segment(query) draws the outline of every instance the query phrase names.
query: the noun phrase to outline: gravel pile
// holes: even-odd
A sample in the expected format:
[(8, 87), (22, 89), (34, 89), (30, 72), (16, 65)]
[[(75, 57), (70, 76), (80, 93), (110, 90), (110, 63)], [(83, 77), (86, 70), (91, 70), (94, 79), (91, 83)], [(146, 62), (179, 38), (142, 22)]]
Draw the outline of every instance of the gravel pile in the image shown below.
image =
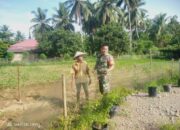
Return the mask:
[(166, 92), (161, 93), (156, 97), (150, 97), (145, 93), (140, 93), (129, 96), (125, 104), (121, 106), (121, 109), (119, 110), (119, 114), (112, 119), (112, 122), (115, 123), (114, 125), (116, 129), (114, 130), (159, 130), (159, 126), (166, 123), (172, 123), (176, 122), (177, 119), (180, 119), (180, 88), (172, 88), (172, 91), (169, 93), (164, 93)]

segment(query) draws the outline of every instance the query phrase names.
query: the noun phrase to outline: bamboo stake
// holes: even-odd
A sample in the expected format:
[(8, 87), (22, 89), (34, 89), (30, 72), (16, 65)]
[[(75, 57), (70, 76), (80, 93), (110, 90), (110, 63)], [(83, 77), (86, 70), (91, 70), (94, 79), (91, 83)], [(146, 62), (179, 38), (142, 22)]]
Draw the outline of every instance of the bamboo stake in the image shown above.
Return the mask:
[(63, 104), (64, 114), (64, 118), (68, 117), (67, 116), (67, 107), (66, 94), (66, 88), (65, 77), (63, 73), (62, 76), (62, 84), (63, 92), (62, 90), (63, 94)]
[(174, 59), (172, 59), (171, 68), (171, 80), (173, 77), (173, 73), (174, 63)]
[(152, 50), (150, 48), (150, 82), (152, 79)]
[(179, 79), (180, 77), (180, 58), (179, 60)]
[(135, 82), (137, 82), (137, 65), (135, 63), (134, 68), (134, 72)]
[(20, 85), (20, 68), (18, 64), (17, 69), (17, 78), (18, 92), (18, 101), (21, 102), (21, 98)]

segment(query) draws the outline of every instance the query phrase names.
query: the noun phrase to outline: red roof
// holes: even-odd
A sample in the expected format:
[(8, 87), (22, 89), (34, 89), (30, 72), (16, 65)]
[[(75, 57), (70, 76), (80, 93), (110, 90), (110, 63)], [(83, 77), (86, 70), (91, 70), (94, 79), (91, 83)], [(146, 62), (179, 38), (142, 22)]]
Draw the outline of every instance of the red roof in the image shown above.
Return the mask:
[(10, 46), (8, 50), (8, 51), (13, 52), (24, 52), (32, 50), (36, 50), (38, 46), (39, 43), (35, 40), (31, 39), (26, 40), (22, 41)]

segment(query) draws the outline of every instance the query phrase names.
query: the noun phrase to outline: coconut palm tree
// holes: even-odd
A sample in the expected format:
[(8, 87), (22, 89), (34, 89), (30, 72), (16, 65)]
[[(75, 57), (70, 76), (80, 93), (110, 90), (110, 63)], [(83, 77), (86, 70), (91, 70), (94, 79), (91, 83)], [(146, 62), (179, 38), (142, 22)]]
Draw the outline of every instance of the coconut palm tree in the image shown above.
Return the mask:
[(141, 11), (139, 15), (137, 16), (139, 17), (138, 22), (137, 24), (139, 29), (141, 32), (145, 32), (147, 30), (149, 22), (148, 24), (148, 22), (149, 18), (148, 20), (148, 15), (145, 13), (148, 11), (144, 10), (146, 11)]
[(141, 26), (142, 27), (145, 23), (144, 24), (145, 18), (147, 18), (146, 14), (147, 12), (148, 11), (140, 7), (146, 4), (145, 3), (145, 2), (141, 0), (136, 0), (133, 6), (132, 5), (131, 14), (131, 18), (132, 28), (135, 33), (137, 38), (139, 38), (139, 29), (137, 29)]
[(166, 14), (160, 14), (156, 16), (153, 21), (153, 29), (155, 32), (156, 38), (161, 35), (164, 30), (165, 26), (165, 22), (167, 21)]
[(117, 6), (121, 7), (122, 6), (123, 6), (123, 10), (128, 12), (127, 13), (125, 16), (128, 16), (128, 18), (129, 28), (128, 26), (129, 34), (130, 46), (129, 49), (131, 54), (132, 50), (132, 27), (131, 18), (131, 14), (132, 6), (134, 5), (134, 1), (132, 0), (120, 0), (117, 2)]
[(165, 26), (166, 28), (166, 22), (168, 18), (167, 19), (165, 12), (164, 14), (160, 14), (156, 16), (153, 20), (153, 24), (150, 31), (150, 37), (156, 41), (160, 46), (164, 43), (161, 43), (161, 39), (164, 33), (166, 33)]
[(58, 9), (56, 8), (55, 7), (56, 14), (54, 14), (52, 20), (53, 18), (53, 22), (55, 26), (55, 28), (62, 28), (66, 30), (74, 31), (74, 27), (72, 23), (73, 22), (70, 18), (69, 16), (69, 12), (67, 8), (65, 7), (64, 3), (59, 3), (59, 5)]
[(94, 5), (96, 4), (93, 4), (89, 3), (89, 8), (92, 14), (93, 15), (89, 16), (88, 20), (84, 21), (86, 20), (83, 21), (82, 28), (84, 32), (88, 34), (92, 34), (95, 33), (95, 32), (98, 26), (99, 27), (100, 26), (99, 19), (96, 15), (96, 10)]
[(95, 3), (95, 8), (97, 13), (97, 17), (99, 18), (101, 24), (106, 24), (112, 22), (117, 22), (119, 17), (122, 13), (121, 9), (116, 6), (116, 0), (102, 0)]
[(51, 26), (49, 24), (51, 19), (49, 18), (47, 18), (47, 9), (45, 9), (37, 8), (37, 11), (32, 11), (32, 14), (34, 14), (34, 18), (30, 21), (34, 23), (36, 23), (30, 28), (33, 28), (33, 32), (36, 34), (38, 34), (42, 35), (47, 31), (51, 29)]
[(25, 38), (24, 34), (23, 34), (19, 31), (17, 31), (15, 35), (15, 40), (16, 42), (23, 41)]
[(93, 34), (97, 31), (96, 30), (100, 25), (99, 21), (97, 17), (93, 15), (94, 16), (89, 17), (89, 19), (88, 20), (83, 22), (82, 28), (85, 33), (89, 34)]
[(133, 37), (132, 33), (134, 29), (136, 32), (137, 37), (139, 37), (138, 32), (138, 24), (142, 23), (143, 22), (138, 20), (140, 20), (140, 16), (143, 15), (141, 14), (146, 12), (146, 10), (140, 8), (141, 6), (145, 4), (146, 3), (142, 0), (118, 0), (117, 5), (118, 7), (122, 7), (124, 12), (125, 12), (125, 15), (124, 16), (129, 18), (126, 19), (128, 24), (127, 23), (127, 28), (129, 31), (130, 48), (130, 54), (132, 51), (132, 35)]
[(89, 0), (69, 0), (65, 1), (66, 8), (67, 7), (70, 11), (70, 17), (74, 19), (75, 19), (76, 22), (80, 24), (81, 24), (83, 19), (86, 21), (88, 20), (89, 16), (93, 15), (92, 14), (89, 7), (90, 3)]
[(161, 14), (157, 16), (154, 20), (155, 25), (157, 28), (157, 35), (161, 35), (164, 30), (165, 26), (165, 24), (168, 18), (166, 18), (166, 15), (168, 14)]
[(10, 43), (11, 39), (13, 35), (13, 34), (7, 25), (2, 25), (4, 26), (0, 27), (0, 40), (4, 41), (5, 42)]

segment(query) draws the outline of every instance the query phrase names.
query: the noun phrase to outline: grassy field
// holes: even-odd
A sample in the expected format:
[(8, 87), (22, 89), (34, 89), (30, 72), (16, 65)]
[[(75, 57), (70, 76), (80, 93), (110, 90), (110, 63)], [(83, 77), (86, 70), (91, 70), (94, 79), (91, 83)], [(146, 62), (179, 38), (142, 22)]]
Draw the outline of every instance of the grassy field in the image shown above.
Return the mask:
[(180, 130), (180, 120), (179, 120), (173, 124), (166, 124), (161, 126), (160, 129), (161, 130)]
[[(20, 67), (20, 84), (22, 87), (27, 86), (29, 86), (37, 84), (45, 84), (53, 82), (60, 80), (61, 73), (66, 75), (66, 77), (70, 77), (70, 69), (73, 62), (73, 60), (45, 60), (47, 61), (42, 61), (30, 63), (23, 63)], [(129, 57), (125, 56), (116, 59), (116, 65), (115, 69), (112, 74), (112, 77), (120, 76), (118, 75), (124, 74), (119, 79), (124, 80), (128, 78), (128, 77), (132, 77), (131, 80), (135, 80), (133, 75), (139, 74), (140, 79), (141, 78), (149, 76), (150, 62), (151, 61), (147, 58), (137, 57)], [(17, 85), (17, 65), (11, 64), (3, 66), (0, 66), (0, 88), (15, 88)], [(161, 72), (166, 72), (168, 73), (170, 71), (172, 66), (172, 62), (170, 61), (165, 60), (153, 59), (152, 69), (153, 71), (152, 75), (156, 75), (156, 73)], [(95, 58), (89, 57), (90, 58), (86, 58), (86, 59), (90, 66), (90, 67), (92, 71), (95, 64)], [(177, 62), (174, 62), (173, 67), (174, 65), (173, 72), (178, 72), (174, 70), (178, 68), (178, 66)], [(133, 66), (136, 65), (136, 68)], [(116, 82), (116, 79), (113, 80)]]

